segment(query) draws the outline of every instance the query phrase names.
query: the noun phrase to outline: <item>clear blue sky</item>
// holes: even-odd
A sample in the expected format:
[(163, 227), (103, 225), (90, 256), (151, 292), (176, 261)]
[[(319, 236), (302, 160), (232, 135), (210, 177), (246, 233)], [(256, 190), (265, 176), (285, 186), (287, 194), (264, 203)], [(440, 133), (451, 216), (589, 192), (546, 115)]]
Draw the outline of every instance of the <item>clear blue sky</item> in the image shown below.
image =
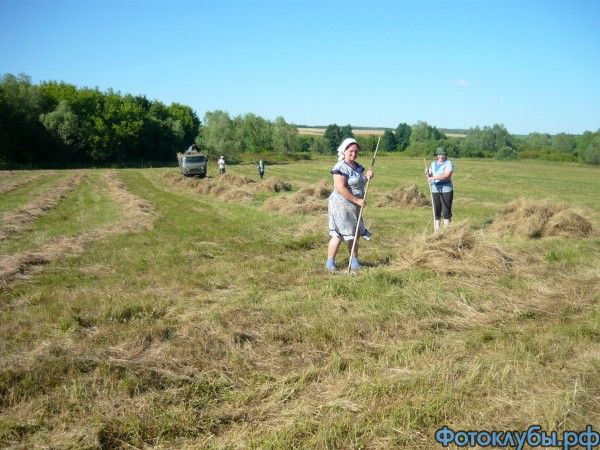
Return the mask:
[(0, 0), (0, 74), (28, 74), (34, 83), (52, 80), (146, 96), (167, 103), (178, 102), (190, 105), (202, 120), (206, 111), (221, 109), (234, 116), (251, 112), (270, 120), (282, 115), (289, 123), (316, 125), (336, 123), (340, 125), (394, 127), (403, 122), (414, 124), (420, 119), (440, 128), (464, 128), (502, 123), (511, 133), (524, 134), (535, 131), (551, 133), (594, 131), (600, 128), (600, 0), (441, 1), (237, 0), (192, 1)]

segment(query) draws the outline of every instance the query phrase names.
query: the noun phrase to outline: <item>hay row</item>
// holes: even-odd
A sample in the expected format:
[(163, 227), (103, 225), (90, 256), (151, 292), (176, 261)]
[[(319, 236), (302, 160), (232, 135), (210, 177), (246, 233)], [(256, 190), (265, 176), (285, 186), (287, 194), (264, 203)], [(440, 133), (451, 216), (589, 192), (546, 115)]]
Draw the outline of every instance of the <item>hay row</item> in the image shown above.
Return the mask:
[(166, 172), (163, 177), (176, 186), (186, 187), (195, 189), (199, 193), (212, 195), (224, 201), (250, 201), (255, 199), (257, 194), (263, 192), (274, 192), (276, 193), (293, 190), (291, 184), (277, 178), (270, 177), (260, 181), (256, 181), (249, 177), (230, 174), (225, 174), (216, 178), (206, 180), (193, 178), (192, 179), (184, 177), (174, 172)]
[(402, 250), (401, 260), (394, 266), (399, 269), (420, 268), (428, 269), (443, 275), (464, 275), (474, 277), (496, 275), (507, 275), (512, 269), (514, 260), (511, 256), (499, 248), (486, 242), (481, 234), (476, 234), (470, 230), (468, 224), (463, 222), (455, 224), (441, 233), (420, 235), (410, 241), (408, 246)]
[(307, 186), (290, 196), (280, 197), (274, 197), (266, 201), (262, 208), (268, 211), (274, 211), (281, 212), (285, 214), (307, 214), (325, 212), (328, 208), (326, 200), (331, 193), (331, 189), (325, 180), (321, 180), (316, 186)]
[[(34, 176), (25, 177), (19, 180), (10, 182), (1, 186), (0, 187), (0, 195), (14, 190), (30, 183), (40, 178), (40, 175), (32, 175)], [(2, 177), (0, 175), (0, 180)]]
[(78, 186), (80, 185), (85, 177), (85, 172), (81, 171), (77, 171), (74, 175), (45, 191), (39, 195), (30, 202), (15, 212), (7, 212), (2, 215), (0, 226), (0, 242), (14, 235), (24, 232), (33, 221), (46, 214), (52, 209), (64, 198)]
[(430, 199), (420, 192), (418, 186), (415, 184), (402, 186), (385, 193), (382, 199), (377, 204), (377, 206), (384, 207), (389, 207), (412, 208), (430, 205)]
[(489, 231), (501, 236), (514, 234), (530, 238), (537, 238), (559, 236), (574, 238), (587, 237), (592, 231), (592, 223), (580, 213), (563, 204), (556, 204), (544, 199), (536, 202), (520, 199), (505, 205), (491, 223)]
[(108, 172), (102, 176), (108, 187), (107, 193), (123, 212), (122, 218), (117, 222), (91, 231), (74, 236), (60, 236), (41, 246), (36, 251), (28, 251), (10, 255), (0, 260), (0, 287), (8, 285), (17, 279), (42, 269), (44, 265), (62, 258), (81, 254), (85, 251), (85, 247), (90, 243), (103, 240), (111, 236), (121, 234), (151, 229), (156, 215), (154, 209), (150, 203), (129, 192), (125, 186), (117, 177), (116, 172)]

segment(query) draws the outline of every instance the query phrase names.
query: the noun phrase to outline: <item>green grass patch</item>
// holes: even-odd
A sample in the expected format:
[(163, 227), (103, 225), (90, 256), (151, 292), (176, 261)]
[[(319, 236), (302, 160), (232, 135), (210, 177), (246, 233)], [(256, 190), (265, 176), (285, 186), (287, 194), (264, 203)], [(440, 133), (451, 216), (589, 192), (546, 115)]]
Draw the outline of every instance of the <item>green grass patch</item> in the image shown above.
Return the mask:
[[(399, 186), (415, 182), (423, 192), (422, 161), (389, 155), (378, 161), (364, 218), (375, 238), (360, 245), (360, 256), (367, 269), (355, 275), (330, 275), (324, 269), (328, 231), (316, 225), (323, 216), (272, 213), (263, 209), (264, 202), (278, 193), (264, 193), (247, 202), (226, 201), (171, 182), (164, 174), (175, 169), (120, 170), (117, 174), (131, 192), (149, 202), (156, 213), (152, 229), (109, 236), (88, 244), (83, 255), (67, 255), (45, 266), (44, 270), (0, 290), (0, 446), (13, 447), (316, 448), (433, 448), (436, 428), (522, 430), (537, 422), (547, 430), (584, 429), (586, 424), (600, 425), (599, 389), (600, 315), (598, 304), (600, 212), (580, 180), (600, 186), (595, 169), (572, 164), (456, 160), (455, 220), (467, 219), (471, 230), (487, 244), (498, 246), (515, 260), (508, 270), (495, 272), (467, 271), (451, 275), (415, 264), (399, 270), (398, 263), (409, 261), (413, 241), (431, 228), (431, 209), (376, 208), (377, 197)], [(55, 237), (77, 235), (118, 221), (123, 213), (103, 192), (101, 171), (90, 171), (82, 184), (49, 213), (34, 222), (30, 231), (0, 245), (3, 254), (30, 249)], [(520, 196), (565, 202), (582, 211), (594, 225), (593, 235), (580, 239), (503, 237), (488, 234), (486, 224), (506, 203)], [(291, 182), (295, 189), (329, 179), (333, 158), (267, 166), (267, 175)], [(229, 166), (228, 172), (257, 178), (254, 165)], [(26, 188), (41, 191), (53, 181), (46, 176)], [(338, 267), (348, 261), (345, 247), (340, 250)]]

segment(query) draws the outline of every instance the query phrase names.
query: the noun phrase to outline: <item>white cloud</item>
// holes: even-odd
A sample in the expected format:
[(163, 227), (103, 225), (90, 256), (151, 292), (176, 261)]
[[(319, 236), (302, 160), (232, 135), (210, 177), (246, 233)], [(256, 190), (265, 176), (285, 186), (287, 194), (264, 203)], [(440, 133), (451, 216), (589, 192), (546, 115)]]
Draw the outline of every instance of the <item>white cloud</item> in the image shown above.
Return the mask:
[(468, 88), (471, 86), (471, 82), (467, 80), (458, 80), (454, 81), (454, 83), (455, 85), (460, 87), (463, 88)]

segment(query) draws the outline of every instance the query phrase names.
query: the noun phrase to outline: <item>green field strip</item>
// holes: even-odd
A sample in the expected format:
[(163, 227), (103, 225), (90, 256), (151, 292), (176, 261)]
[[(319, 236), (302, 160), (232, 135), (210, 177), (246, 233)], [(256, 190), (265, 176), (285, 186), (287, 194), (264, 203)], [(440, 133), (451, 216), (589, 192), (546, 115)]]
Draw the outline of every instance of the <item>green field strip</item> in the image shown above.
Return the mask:
[(107, 196), (106, 191), (107, 187), (101, 177), (101, 171), (87, 171), (86, 176), (80, 186), (63, 198), (56, 207), (34, 221), (29, 229), (23, 234), (0, 243), (0, 256), (29, 250), (33, 250), (59, 236), (72, 236), (91, 231), (118, 220), (121, 216), (118, 206)]
[(43, 192), (50, 188), (54, 185), (70, 176), (72, 172), (66, 171), (60, 171), (48, 173), (44, 171), (41, 177), (34, 182), (28, 183), (13, 190), (0, 195), (0, 214), (9, 211), (15, 211), (26, 204), (34, 198), (43, 194)]
[[(375, 208), (376, 195), (411, 181), (420, 161), (388, 157), (368, 190), (374, 194), (365, 211), (365, 221), (376, 234), (370, 243), (361, 242), (361, 257), (368, 269), (353, 276), (332, 275), (323, 270), (328, 233), (321, 216), (271, 213), (262, 209), (261, 201), (227, 202), (172, 183), (162, 175), (175, 169), (118, 170), (117, 174), (130, 192), (151, 203), (157, 214), (151, 230), (114, 235), (88, 244), (84, 253), (52, 263), (44, 271), (0, 293), (0, 393), (0, 446), (24, 447), (297, 448), (431, 448), (436, 429), (447, 424), (456, 430), (524, 430), (536, 422), (548, 431), (579, 430), (600, 423), (600, 384), (599, 241), (592, 236), (583, 239), (502, 237), (485, 234), (484, 221), (511, 199), (511, 185), (583, 208), (598, 224), (593, 202), (579, 182), (598, 186), (595, 169), (558, 165), (539, 168), (518, 163), (461, 161), (457, 174), (456, 220), (465, 220), (486, 244), (499, 246), (516, 260), (509, 272), (476, 275), (467, 271), (455, 274), (419, 267), (398, 268), (431, 222), (429, 208)], [(101, 172), (92, 172), (65, 205), (65, 223), (78, 216), (75, 207), (104, 210), (75, 220), (98, 224), (109, 215), (102, 199), (78, 203), (71, 199), (103, 197)], [(268, 169), (266, 174), (293, 183), (316, 184), (333, 165), (330, 161), (310, 161)], [(254, 167), (232, 166), (227, 172), (252, 177)], [(538, 184), (540, 177), (555, 177), (554, 184)], [(477, 173), (486, 173), (494, 183), (484, 183)], [(347, 250), (341, 247), (338, 259), (343, 260)]]

